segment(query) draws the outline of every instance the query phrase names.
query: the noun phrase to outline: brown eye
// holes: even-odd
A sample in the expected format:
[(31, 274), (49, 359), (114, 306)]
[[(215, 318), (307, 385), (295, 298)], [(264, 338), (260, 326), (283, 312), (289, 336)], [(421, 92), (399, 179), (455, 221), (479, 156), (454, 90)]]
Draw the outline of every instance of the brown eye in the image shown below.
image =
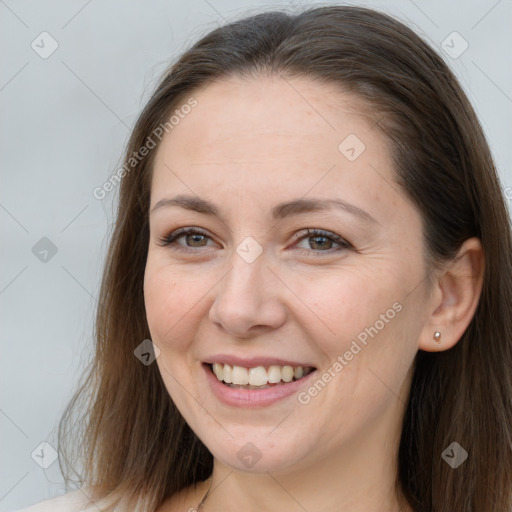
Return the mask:
[[(192, 250), (197, 247), (206, 247), (208, 239), (210, 239), (209, 235), (205, 232), (197, 228), (181, 228), (158, 240), (160, 246), (172, 246), (173, 249), (184, 251), (188, 251), (189, 247)], [(181, 238), (185, 239), (185, 244), (177, 243)]]
[[(352, 245), (340, 236), (334, 233), (316, 229), (310, 229), (308, 228), (303, 236), (297, 235), (300, 241), (307, 240), (311, 248), (305, 251), (301, 252), (301, 254), (314, 253), (327, 253), (329, 254), (343, 250), (351, 249)], [(333, 248), (333, 244), (339, 246)]]

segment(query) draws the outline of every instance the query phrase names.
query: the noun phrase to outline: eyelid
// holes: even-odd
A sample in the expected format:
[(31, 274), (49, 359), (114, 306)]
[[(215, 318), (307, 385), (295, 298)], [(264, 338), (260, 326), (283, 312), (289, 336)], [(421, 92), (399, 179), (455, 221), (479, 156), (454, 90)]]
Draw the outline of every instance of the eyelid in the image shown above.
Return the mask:
[(310, 238), (315, 237), (323, 237), (331, 239), (340, 245), (343, 245), (348, 247), (352, 247), (351, 243), (343, 237), (331, 231), (326, 230), (317, 228), (305, 228), (305, 229), (295, 234), (294, 233), (294, 238), (302, 239), (307, 237), (308, 234)]

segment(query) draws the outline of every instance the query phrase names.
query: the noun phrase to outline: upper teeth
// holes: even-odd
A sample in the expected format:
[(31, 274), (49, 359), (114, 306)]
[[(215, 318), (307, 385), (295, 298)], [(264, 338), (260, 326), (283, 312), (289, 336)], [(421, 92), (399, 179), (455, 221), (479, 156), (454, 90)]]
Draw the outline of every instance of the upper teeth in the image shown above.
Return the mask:
[(267, 368), (261, 366), (252, 368), (248, 368), (218, 363), (213, 363), (212, 368), (218, 380), (238, 385), (245, 385), (262, 386), (271, 383), (278, 383), (282, 380), (285, 382), (290, 382), (294, 379), (299, 379), (312, 370), (312, 368), (300, 366), (297, 367), (272, 365)]

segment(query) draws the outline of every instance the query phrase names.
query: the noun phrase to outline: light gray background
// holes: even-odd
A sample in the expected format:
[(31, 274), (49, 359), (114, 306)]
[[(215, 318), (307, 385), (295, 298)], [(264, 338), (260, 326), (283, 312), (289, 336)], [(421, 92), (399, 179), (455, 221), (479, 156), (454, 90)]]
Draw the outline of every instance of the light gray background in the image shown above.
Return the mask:
[[(121, 0), (26, 1), (0, 0), (1, 67), (0, 72), (0, 139), (1, 177), (0, 202), (1, 250), (0, 299), (2, 335), (0, 423), (1, 440), (0, 511), (8, 511), (64, 492), (57, 461), (44, 471), (30, 456), (43, 440), (56, 446), (55, 426), (72, 392), (92, 346), (92, 323), (108, 235), (113, 221), (113, 207), (117, 192), (110, 192), (102, 202), (91, 195), (117, 168), (131, 127), (166, 65), (196, 39), (219, 24), (244, 14), (282, 7), (291, 3), (242, 0), (191, 0), (186, 2)], [(479, 115), (494, 154), (506, 195), (512, 197), (512, 70), (510, 53), (512, 49), (512, 2), (508, 0), (378, 1), (346, 2), (374, 7), (402, 19), (439, 49), (459, 77)], [(58, 42), (58, 49), (45, 60), (30, 47), (44, 30)], [(443, 52), (442, 42), (456, 30), (470, 46), (456, 59)], [(58, 252), (46, 262), (38, 260), (31, 249), (42, 237), (50, 238)], [(454, 41), (455, 48), (461, 49), (460, 40)]]

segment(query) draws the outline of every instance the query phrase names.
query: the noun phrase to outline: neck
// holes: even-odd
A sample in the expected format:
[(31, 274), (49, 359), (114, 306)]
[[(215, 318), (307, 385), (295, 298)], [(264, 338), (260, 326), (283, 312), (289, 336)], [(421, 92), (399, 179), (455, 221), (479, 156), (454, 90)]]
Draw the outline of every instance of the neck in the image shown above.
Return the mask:
[(396, 488), (396, 452), (399, 439), (387, 440), (383, 447), (382, 436), (365, 431), (360, 433), (350, 444), (341, 451), (325, 453), (316, 460), (308, 460), (303, 466), (277, 472), (269, 471), (254, 473), (233, 470), (215, 459), (210, 491), (199, 512), (224, 511), (271, 512), (282, 509), (291, 512), (376, 512), (413, 512)]

